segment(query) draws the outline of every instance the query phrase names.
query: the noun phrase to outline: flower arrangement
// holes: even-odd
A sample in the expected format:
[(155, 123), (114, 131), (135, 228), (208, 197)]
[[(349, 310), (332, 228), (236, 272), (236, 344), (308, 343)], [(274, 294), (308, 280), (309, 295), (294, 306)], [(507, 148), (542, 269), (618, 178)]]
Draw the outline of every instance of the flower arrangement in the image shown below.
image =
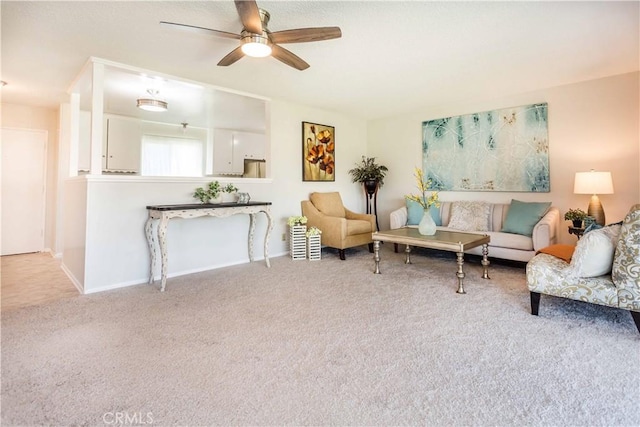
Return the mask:
[(309, 228), (306, 233), (306, 237), (308, 237), (322, 234), (322, 231), (316, 227), (314, 226), (313, 226)]
[(306, 216), (290, 216), (287, 221), (288, 226), (298, 226), (303, 225), (307, 223), (307, 219)]
[(564, 218), (565, 220), (574, 221), (582, 221), (587, 218), (587, 213), (580, 209), (581, 208), (577, 208), (575, 209), (570, 209), (565, 213)]
[(416, 179), (417, 187), (421, 194), (417, 195), (411, 194), (405, 196), (406, 199), (414, 201), (420, 204), (424, 209), (428, 209), (432, 206), (440, 207), (440, 203), (437, 191), (431, 191), (431, 194), (427, 194), (432, 184), (432, 180), (430, 179), (425, 180), (423, 171), (419, 168), (415, 168), (414, 175)]

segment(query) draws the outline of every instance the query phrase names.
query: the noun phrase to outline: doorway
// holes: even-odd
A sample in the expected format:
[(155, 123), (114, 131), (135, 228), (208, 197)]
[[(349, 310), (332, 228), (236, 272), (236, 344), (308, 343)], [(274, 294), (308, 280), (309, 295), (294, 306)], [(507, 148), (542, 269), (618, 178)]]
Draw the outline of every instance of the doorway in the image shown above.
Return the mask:
[(1, 133), (1, 190), (1, 255), (9, 255), (44, 251), (46, 151), (48, 135), (47, 131), (39, 130), (13, 129), (2, 128)]

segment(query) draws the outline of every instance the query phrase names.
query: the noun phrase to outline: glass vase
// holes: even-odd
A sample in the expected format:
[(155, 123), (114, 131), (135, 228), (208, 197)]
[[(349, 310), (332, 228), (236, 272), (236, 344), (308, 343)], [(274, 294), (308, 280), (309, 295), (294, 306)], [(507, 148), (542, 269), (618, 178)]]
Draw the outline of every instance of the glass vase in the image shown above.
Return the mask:
[(436, 226), (435, 222), (432, 217), (429, 209), (424, 209), (423, 217), (419, 223), (418, 230), (421, 235), (434, 235), (436, 231)]

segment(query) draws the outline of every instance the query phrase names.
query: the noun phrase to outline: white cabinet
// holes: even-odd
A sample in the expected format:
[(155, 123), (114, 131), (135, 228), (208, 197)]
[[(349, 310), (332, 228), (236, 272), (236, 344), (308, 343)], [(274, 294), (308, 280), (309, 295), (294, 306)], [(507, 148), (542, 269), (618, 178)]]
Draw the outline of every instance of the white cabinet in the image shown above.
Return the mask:
[(233, 131), (224, 129), (214, 129), (213, 152), (213, 174), (242, 174), (243, 170), (237, 170), (237, 166), (234, 170), (233, 155)]
[[(136, 172), (140, 170), (141, 148), (141, 139), (142, 135), (141, 124), (140, 120), (136, 120), (113, 118), (108, 118), (107, 125), (106, 152), (103, 153), (103, 170), (110, 171)], [(103, 152), (105, 147), (103, 143)]]
[[(141, 151), (141, 140), (142, 134), (140, 121), (132, 119), (109, 118), (104, 121), (104, 128), (102, 150), (102, 170), (109, 172), (138, 172), (140, 167)], [(91, 112), (80, 111), (79, 132), (78, 170), (82, 172), (88, 172), (90, 168), (91, 124)]]
[(235, 132), (234, 149), (234, 158), (237, 153), (242, 159), (265, 160), (266, 150), (266, 138), (264, 134), (251, 133), (245, 132)]
[(260, 134), (226, 129), (214, 129), (213, 154), (213, 174), (220, 174), (241, 175), (244, 171), (244, 159), (265, 159), (266, 153), (266, 138), (264, 134)]

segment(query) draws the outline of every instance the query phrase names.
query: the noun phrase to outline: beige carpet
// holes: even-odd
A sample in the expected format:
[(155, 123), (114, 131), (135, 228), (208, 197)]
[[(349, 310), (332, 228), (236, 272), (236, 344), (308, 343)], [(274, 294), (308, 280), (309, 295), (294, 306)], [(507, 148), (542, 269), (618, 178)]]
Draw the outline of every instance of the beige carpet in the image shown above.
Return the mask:
[(322, 261), (293, 261), (285, 257), (273, 259), (271, 270), (259, 262), (169, 280), (165, 294), (150, 286), (139, 286), (14, 310), (2, 314), (2, 425), (487, 425), (640, 425), (640, 337), (628, 312), (543, 296), (539, 317), (531, 316), (523, 268), (492, 264), (490, 281), (482, 280), (479, 262), (467, 264), (466, 295), (455, 294), (455, 261), (448, 256), (414, 255), (414, 265), (403, 265), (403, 254), (393, 254), (390, 245), (383, 245), (381, 275), (372, 275), (373, 261), (366, 249), (347, 251), (347, 261), (339, 261), (336, 252), (324, 249)]

